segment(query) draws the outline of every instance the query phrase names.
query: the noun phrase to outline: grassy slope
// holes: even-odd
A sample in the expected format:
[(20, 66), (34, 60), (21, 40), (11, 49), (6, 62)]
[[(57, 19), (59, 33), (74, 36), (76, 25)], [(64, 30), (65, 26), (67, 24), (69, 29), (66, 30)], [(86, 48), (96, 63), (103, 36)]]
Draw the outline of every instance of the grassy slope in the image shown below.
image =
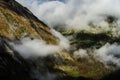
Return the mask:
[[(62, 62), (61, 63), (63, 64), (59, 64), (57, 60), (56, 64), (55, 62), (54, 69), (60, 70), (62, 72), (61, 74), (65, 73), (64, 74), (63, 76), (67, 76), (72, 77), (78, 79), (80, 78), (78, 77), (83, 77), (89, 80), (89, 79), (94, 80), (98, 80), (110, 73), (112, 70), (113, 69), (109, 67), (105, 67), (101, 62), (97, 61), (90, 55), (85, 58), (80, 58), (80, 57), (78, 58), (72, 55), (71, 55), (68, 53), (62, 52), (64, 53), (56, 54), (55, 58), (56, 56), (58, 60), (59, 59), (62, 58)], [(60, 74), (60, 72), (56, 73), (59, 74)]]
[[(0, 6), (0, 35), (12, 40), (19, 39), (22, 37), (26, 36), (30, 36), (34, 38), (40, 38), (44, 39), (47, 43), (57, 44), (58, 42), (55, 37), (51, 34), (50, 29), (41, 23), (37, 21), (35, 21), (31, 18), (30, 18), (20, 15), (14, 11), (4, 7)], [(52, 68), (57, 71), (54, 73), (61, 74), (64, 76), (70, 76), (76, 78), (80, 77), (81, 76), (92, 79), (99, 79), (107, 74), (111, 72), (111, 70), (110, 68), (106, 68), (103, 64), (97, 61), (96, 61), (90, 56), (86, 58), (80, 58), (78, 59), (71, 54), (71, 55), (67, 53), (64, 52), (59, 54), (54, 55), (55, 60), (54, 61), (49, 61), (45, 62), (48, 63), (45, 65), (51, 65), (52, 62), (54, 63), (54, 66), (51, 66), (50, 69)], [(82, 46), (81, 43), (84, 45), (92, 45), (90, 46), (97, 44), (95, 40), (88, 37), (87, 39), (79, 39), (76, 35), (76, 37), (75, 39), (71, 39), (71, 44), (78, 43)], [(60, 59), (60, 64), (58, 60), (58, 59)], [(74, 33), (69, 33), (70, 35)], [(27, 15), (23, 13), (23, 15)], [(60, 72), (56, 72), (58, 71), (62, 71)], [(83, 36), (83, 33), (82, 34)]]
[[(58, 64), (58, 60), (55, 64), (54, 68), (59, 70), (63, 73), (60, 74), (64, 73), (63, 77), (64, 76), (68, 76), (73, 78), (73, 80), (80, 80), (78, 79), (83, 80), (79, 77), (83, 77), (88, 80), (99, 80), (103, 78), (105, 76), (111, 73), (114, 70), (110, 67), (107, 67), (102, 63), (94, 59), (92, 55), (90, 54), (86, 57), (83, 58), (78, 56), (75, 56), (73, 55), (74, 49), (73, 52), (64, 53), (64, 52), (57, 55), (57, 59), (60, 59), (62, 64)], [(108, 42), (111, 43), (118, 42), (119, 44), (119, 40), (120, 41), (118, 37), (111, 37), (111, 33), (94, 33), (79, 31), (81, 32), (67, 31), (64, 32), (61, 32), (63, 35), (67, 37), (68, 36), (72, 36), (74, 37), (70, 39), (70, 42), (71, 46), (78, 48), (74, 50), (78, 50), (80, 48), (85, 49), (98, 48), (98, 49)], [(76, 45), (76, 46), (74, 45), (75, 43)], [(72, 80), (71, 78), (70, 80)]]
[[(16, 7), (16, 9), (21, 10), (20, 13), (21, 11), (21, 14), (17, 13), (15, 9), (15, 11), (8, 8), (6, 7), (9, 7), (9, 3), (2, 1), (0, 3), (0, 20), (1, 18), (0, 23), (0, 35), (12, 40), (19, 39), (25, 36), (29, 36), (35, 38), (41, 38), (47, 42), (47, 43), (58, 44), (58, 40), (54, 37), (56, 36), (53, 36), (50, 30), (50, 28), (49, 28), (41, 22), (38, 20), (33, 19), (36, 18), (36, 17), (29, 12), (27, 11), (25, 11), (22, 13), (22, 10), (26, 10), (27, 9), (23, 7), (19, 4), (16, 4), (18, 3), (14, 1), (15, 4), (14, 7), (15, 5), (14, 9)], [(31, 16), (28, 16), (29, 15)]]

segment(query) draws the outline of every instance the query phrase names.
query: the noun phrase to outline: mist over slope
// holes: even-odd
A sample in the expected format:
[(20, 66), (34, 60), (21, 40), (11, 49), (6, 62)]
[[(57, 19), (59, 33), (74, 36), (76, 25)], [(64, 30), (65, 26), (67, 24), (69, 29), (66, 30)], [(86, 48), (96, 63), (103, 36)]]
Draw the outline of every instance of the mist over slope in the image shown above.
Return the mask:
[[(27, 3), (22, 3), (22, 1), (16, 0), (31, 10), (36, 16), (47, 24), (51, 27), (56, 28), (54, 29), (60, 28), (60, 29), (64, 28), (69, 30), (73, 29), (74, 30), (80, 31), (78, 30), (88, 30), (88, 32), (93, 33), (91, 32), (99, 33), (99, 31), (102, 32), (106, 32), (106, 34), (110, 34), (107, 32), (111, 31), (110, 35), (114, 36), (115, 37), (119, 37), (120, 33), (120, 13), (119, 9), (120, 5), (119, 6), (120, 2), (119, 0), (65, 0), (64, 2), (62, 1), (57, 0), (49, 1), (50, 0), (46, 1), (48, 2), (40, 0), (33, 1), (29, 1), (30, 3), (31, 4)], [(119, 43), (118, 41), (118, 45), (114, 44), (114, 43), (110, 45), (109, 46), (108, 48), (105, 44), (99, 49), (94, 51), (94, 52), (100, 61), (106, 64), (111, 65), (111, 64), (115, 65), (119, 67), (119, 54), (120, 54), (118, 50), (120, 49), (119, 47)], [(83, 53), (78, 51), (78, 53)], [(91, 29), (95, 29), (95, 31), (93, 30)], [(105, 58), (106, 56), (106, 60)]]
[(42, 39), (32, 39), (28, 37), (23, 38), (16, 43), (17, 42), (9, 42), (9, 43), (14, 49), (20, 53), (20, 55), (24, 57), (25, 58), (30, 58), (28, 59), (43, 57), (54, 54), (54, 53), (58, 53), (63, 51), (61, 50), (68, 50), (70, 46), (69, 43), (69, 41), (58, 32), (52, 29), (51, 31), (54, 35), (54, 36), (60, 40), (59, 44), (58, 45), (48, 44)]
[[(120, 53), (119, 48), (120, 50), (119, 27), (119, 12), (118, 7), (120, 2), (117, 0), (116, 1), (110, 0), (52, 0), (19, 0), (13, 1), (15, 0), (0, 0), (0, 19), (1, 17), (0, 26), (0, 60), (2, 61), (0, 64), (0, 68), (2, 71), (0, 77), (6, 79), (8, 75), (10, 79), (15, 80), (54, 80), (102, 80), (105, 76), (109, 76), (109, 74), (116, 70), (118, 71), (120, 67)], [(58, 29), (59, 28), (63, 30), (63, 31), (58, 32), (52, 28)], [(18, 3), (16, 1), (18, 1), (26, 7), (24, 7)], [(33, 12), (37, 17), (35, 17), (32, 13)], [(24, 79), (23, 72), (26, 76)], [(28, 7), (32, 12), (27, 9)], [(111, 12), (111, 8), (113, 11), (115, 12)], [(112, 79), (115, 80), (117, 79)]]
[[(69, 46), (68, 40), (63, 37), (60, 33), (48, 27), (45, 23), (41, 21), (35, 16), (34, 16), (32, 12), (31, 12), (26, 8), (21, 5), (17, 2), (13, 0), (7, 0), (9, 1), (3, 0), (1, 0), (0, 3), (0, 19), (1, 17), (0, 24), (0, 36), (2, 36), (10, 40), (11, 40), (11, 44), (13, 41), (13, 47), (17, 50), (23, 53), (24, 54), (26, 53), (27, 56), (33, 56), (31, 55), (35, 53), (37, 54), (39, 53), (45, 55), (43, 54), (47, 55), (46, 54), (58, 52), (58, 51), (63, 49), (63, 48), (67, 49)], [(26, 37), (30, 39), (28, 39), (26, 41)], [(35, 47), (31, 44), (33, 44), (37, 47)], [(33, 48), (34, 48), (36, 52), (34, 52)], [(41, 49), (43, 46), (43, 50)], [(39, 44), (39, 45), (37, 44), (38, 42)], [(21, 48), (23, 49), (20, 49)], [(32, 51), (29, 51), (30, 50)], [(30, 52), (27, 52), (28, 51)]]
[[(49, 68), (45, 65), (49, 64), (43, 62), (47, 59), (43, 58), (49, 55), (56, 53), (63, 50), (63, 48), (67, 49), (69, 47), (68, 40), (63, 37), (60, 33), (50, 28), (36, 17), (28, 9), (24, 7), (20, 4), (14, 0), (0, 0), (0, 19), (1, 17), (0, 24), (0, 79), (5, 80), (30, 80), (39, 79), (41, 78), (36, 78), (35, 76), (39, 75), (39, 76), (42, 75), (41, 80), (43, 78), (45, 80), (51, 77), (45, 77), (44, 76), (47, 76), (47, 72), (48, 74), (48, 76), (50, 75), (48, 69)], [(38, 59), (38, 57), (41, 58), (38, 60), (33, 60), (34, 59)], [(41, 61), (39, 64), (35, 62), (39, 62), (39, 60)], [(36, 71), (40, 72), (37, 74), (35, 72)], [(44, 72), (44, 75), (42, 73), (42, 69)], [(33, 75), (35, 74), (36, 74), (34, 77)]]
[[(100, 49), (94, 49), (94, 51), (93, 52), (97, 55), (93, 55), (96, 57), (102, 62), (106, 64), (110, 64), (117, 65), (119, 68), (119, 53), (120, 55), (119, 48), (119, 39), (117, 41), (115, 40), (114, 39), (116, 39), (115, 37), (119, 38), (120, 36), (120, 14), (119, 8), (120, 6), (120, 1), (118, 0), (63, 0), (65, 1), (57, 0), (49, 0), (45, 1), (41, 0), (32, 0), (30, 1), (26, 0), (25, 4), (24, 2), (23, 4), (23, 0), (17, 0), (18, 2), (22, 4), (26, 7), (30, 9), (39, 19), (43, 21), (48, 25), (53, 28), (58, 29), (63, 29), (79, 31), (82, 30), (87, 30), (88, 34), (90, 33), (90, 34), (92, 33), (97, 35), (97, 33), (107, 33), (104, 35), (108, 35), (108, 37), (111, 37), (111, 41), (113, 39), (113, 41), (109, 46), (107, 46), (107, 42), (104, 42), (104, 39), (103, 41), (102, 47), (98, 48)], [(78, 54), (81, 53), (81, 55), (87, 53), (84, 50), (81, 52), (82, 49), (78, 47), (79, 50), (75, 51), (77, 55)], [(73, 42), (75, 42), (74, 39), (75, 38), (74, 36), (75, 34), (71, 32), (70, 34), (74, 34), (71, 36), (69, 36), (69, 38), (73, 38)], [(101, 40), (97, 40), (100, 41), (100, 45), (102, 42), (102, 38)], [(108, 43), (109, 44), (109, 40), (106, 40)], [(113, 43), (117, 42), (117, 45)], [(85, 42), (85, 40), (83, 39), (84, 41), (82, 42)], [(80, 37), (79, 34), (78, 37)], [(106, 59), (103, 58), (106, 57)], [(104, 38), (106, 39), (106, 37)], [(76, 43), (75, 45), (77, 45)], [(74, 47), (73, 45), (72, 47)], [(89, 41), (88, 42), (89, 44)]]

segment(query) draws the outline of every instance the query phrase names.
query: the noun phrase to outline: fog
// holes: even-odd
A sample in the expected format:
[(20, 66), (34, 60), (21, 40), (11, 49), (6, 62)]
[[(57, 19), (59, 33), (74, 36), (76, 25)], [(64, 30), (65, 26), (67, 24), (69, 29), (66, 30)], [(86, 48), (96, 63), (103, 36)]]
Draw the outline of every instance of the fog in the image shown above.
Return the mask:
[(117, 67), (120, 67), (120, 45), (119, 45), (116, 43), (110, 45), (109, 43), (105, 44), (104, 46), (97, 50), (95, 50), (94, 56), (96, 59), (100, 61), (106, 65)]
[(88, 57), (88, 55), (87, 50), (83, 49), (79, 49), (79, 50), (74, 52), (74, 56), (79, 57), (81, 58)]
[[(92, 26), (88, 25), (91, 23), (95, 25), (97, 27), (101, 27), (105, 30), (107, 30), (109, 29), (109, 25), (105, 20), (107, 16), (112, 16), (118, 19), (117, 24), (120, 24), (120, 13), (119, 9), (120, 5), (120, 0), (62, 0), (64, 1), (56, 0), (46, 0), (48, 1), (40, 0), (22, 0), (17, 0), (17, 1), (25, 6), (31, 10), (39, 19), (43, 21), (51, 27), (61, 27), (69, 29), (84, 29), (88, 29)], [(117, 25), (115, 26), (119, 28), (119, 25)]]
[[(111, 29), (110, 27), (111, 25), (109, 24), (112, 24), (105, 20), (107, 20), (107, 17), (111, 17), (114, 19), (116, 19), (117, 20), (111, 23), (113, 23), (112, 27), (114, 27), (114, 29), (112, 31), (116, 32), (113, 34), (116, 35), (116, 36), (120, 34), (120, 12), (119, 7), (120, 9), (120, 0), (66, 0), (62, 1), (58, 0), (20, 0), (16, 0), (20, 3), (32, 11), (38, 18), (46, 23), (49, 27), (53, 28), (57, 27), (58, 28), (62, 28), (78, 30), (88, 30), (92, 27), (91, 24), (94, 25), (95, 29), (97, 27), (101, 27), (104, 32), (104, 30), (106, 31)], [(120, 45), (116, 44), (114, 44), (110, 45), (109, 43), (99, 49), (95, 49), (94, 52), (94, 57), (98, 60), (102, 62), (106, 65), (111, 65), (120, 66)], [(42, 55), (41, 53), (46, 53), (43, 55), (49, 54), (47, 53), (52, 51), (53, 54), (54, 50), (56, 53), (57, 49), (59, 51), (58, 47), (45, 44), (42, 40), (42, 42), (37, 40), (33, 41), (32, 42), (33, 43), (37, 41), (40, 45), (47, 48), (43, 48), (43, 49), (39, 54), (39, 51), (35, 50), (37, 54)], [(64, 41), (58, 46), (64, 45), (66, 49), (67, 48), (69, 47), (68, 42), (65, 38), (61, 37), (60, 37), (61, 39), (59, 40)], [(86, 54), (86, 50), (84, 50), (80, 49), (80, 50), (74, 52), (75, 55), (85, 56)], [(26, 45), (18, 46), (17, 47), (17, 48), (22, 47), (28, 45), (27, 43), (30, 43), (29, 47), (30, 46), (32, 45), (31, 42), (31, 41), (24, 44)], [(53, 35), (54, 33), (56, 37), (57, 36), (61, 34), (53, 30)], [(43, 47), (39, 47), (37, 43), (37, 49), (39, 49)], [(43, 50), (47, 50), (48, 48), (48, 52)], [(118, 30), (118, 34), (116, 33)], [(34, 50), (34, 47), (33, 48)]]
[(58, 45), (46, 44), (46, 42), (44, 40), (40, 39), (35, 39), (31, 40), (31, 39), (27, 37), (28, 38), (24, 38), (19, 41), (19, 43), (11, 42), (10, 43), (11, 46), (13, 46), (13, 48), (21, 54), (24, 58), (28, 58), (39, 57), (41, 56), (42, 57), (56, 53), (58, 53), (63, 50), (69, 50), (70, 44), (69, 46), (69, 41), (63, 36), (58, 32), (52, 29), (51, 30), (52, 34), (58, 38), (59, 40), (59, 44)]
[(53, 29), (51, 31), (53, 35), (57, 37), (59, 40), (60, 41), (58, 46), (62, 49), (64, 49), (69, 50), (70, 48), (69, 40), (62, 35), (62, 34), (57, 31)]
[(21, 54), (24, 58), (28, 58), (35, 57), (44, 56), (42, 57), (49, 55), (60, 51), (60, 50), (59, 46), (51, 45), (46, 44), (45, 41), (37, 39), (32, 40), (29, 38), (24, 38), (20, 41), (22, 42), (18, 44), (19, 43), (16, 43), (10, 42), (10, 45), (14, 47), (13, 48)]

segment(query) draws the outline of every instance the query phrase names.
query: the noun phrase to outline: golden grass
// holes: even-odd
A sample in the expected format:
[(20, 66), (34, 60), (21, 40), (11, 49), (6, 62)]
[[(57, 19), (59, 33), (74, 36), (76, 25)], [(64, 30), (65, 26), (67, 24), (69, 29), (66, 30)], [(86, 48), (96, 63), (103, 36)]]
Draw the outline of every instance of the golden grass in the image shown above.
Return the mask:
[[(2, 7), (0, 7), (0, 17), (2, 20), (0, 22), (0, 35), (4, 36), (10, 39), (14, 39), (16, 38), (20, 39), (24, 34), (26, 34), (34, 38), (41, 38), (47, 42), (45, 43), (52, 44), (58, 44), (59, 42), (59, 40), (55, 37), (53, 36), (49, 28), (44, 25), (42, 25), (42, 23), (35, 21), (31, 19), (29, 19), (19, 15), (13, 11), (12, 11), (8, 9), (6, 9)], [(36, 29), (34, 27), (34, 25), (37, 29), (37, 32)]]
[(56, 64), (55, 66), (55, 70), (56, 69), (63, 71), (65, 74), (66, 72), (66, 76), (76, 77), (76, 78), (81, 76), (87, 78), (93, 79), (94, 80), (98, 80), (100, 79), (111, 72), (112, 70), (112, 68), (107, 68), (109, 67), (104, 66), (104, 64), (100, 63), (102, 62), (97, 61), (89, 56), (85, 58), (81, 58), (81, 60), (79, 57), (79, 61), (76, 57), (74, 57), (68, 53), (64, 53), (64, 54), (61, 55), (67, 55), (65, 54), (69, 55), (67, 56), (72, 58), (66, 58), (64, 60), (64, 56), (57, 55), (60, 56), (62, 58), (63, 62), (63, 64), (61, 65)]

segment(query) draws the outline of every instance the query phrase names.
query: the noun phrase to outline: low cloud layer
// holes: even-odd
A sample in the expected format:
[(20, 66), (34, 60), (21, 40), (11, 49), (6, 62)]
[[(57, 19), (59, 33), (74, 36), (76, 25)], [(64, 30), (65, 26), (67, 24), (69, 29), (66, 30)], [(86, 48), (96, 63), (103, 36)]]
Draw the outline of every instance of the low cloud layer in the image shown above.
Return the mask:
[(79, 49), (79, 50), (74, 52), (74, 55), (79, 58), (86, 58), (84, 57), (89, 58), (89, 55), (92, 55), (94, 59), (99, 61), (106, 65), (107, 66), (111, 66), (115, 68), (115, 69), (120, 68), (120, 45), (116, 43), (112, 44), (106, 43), (108, 44), (103, 45), (101, 48), (97, 49), (90, 49), (89, 47), (89, 50), (85, 49)]
[(88, 57), (88, 55), (87, 50), (83, 49), (79, 49), (79, 50), (74, 52), (74, 56), (79, 57), (81, 58)]
[(14, 49), (20, 53), (24, 58), (37, 57), (42, 56), (46, 56), (52, 54), (56, 52), (59, 52), (60, 51), (59, 46), (51, 45), (46, 44), (43, 40), (36, 39), (32, 40), (28, 38), (25, 38), (20, 41), (22, 42), (18, 44), (16, 43), (10, 43), (10, 45), (12, 45)]
[[(41, 20), (45, 22), (48, 26), (53, 27), (57, 27), (71, 29), (78, 29), (76, 30), (83, 29), (90, 29), (91, 25), (95, 25), (97, 27), (102, 27), (104, 31), (105, 30), (109, 30), (110, 29), (109, 26), (110, 26), (106, 20), (108, 16), (109, 18), (110, 19), (111, 19), (110, 17), (112, 17), (116, 19), (117, 20), (115, 24), (112, 26), (117, 27), (117, 29), (113, 29), (114, 32), (119, 31), (120, 34), (120, 13), (119, 6), (120, 8), (120, 0), (64, 0), (64, 2), (62, 2), (59, 0), (46, 0), (48, 1), (40, 0), (17, 0), (18, 2), (22, 4), (28, 8)], [(94, 51), (94, 57), (107, 65), (109, 64), (111, 65), (115, 65), (120, 67), (120, 45), (116, 44), (111, 44), (113, 45), (107, 44), (105, 45), (99, 49)], [(53, 51), (59, 51), (58, 47), (45, 44), (43, 41), (36, 40), (31, 43), (34, 43), (34, 45), (37, 41), (37, 50), (38, 49), (43, 48), (39, 46), (38, 45), (42, 45), (42, 46), (47, 48), (46, 50), (48, 49), (48, 52), (45, 52), (44, 50), (41, 52), (35, 52), (41, 54), (42, 53), (49, 54), (47, 53)], [(65, 48), (69, 47), (69, 45), (65, 43), (69, 43), (68, 42), (64, 37), (60, 36), (59, 35), (61, 34), (53, 30), (53, 34), (55, 34), (55, 36), (58, 36), (62, 42), (61, 41), (62, 47), (64, 44)], [(75, 52), (75, 54), (80, 55), (86, 55), (86, 51), (80, 49), (79, 51)], [(19, 48), (23, 46), (29, 45), (30, 46), (34, 49), (34, 46), (28, 41), (27, 43), (23, 41), (24, 45), (20, 46), (16, 46)], [(36, 48), (35, 51), (37, 51)], [(117, 35), (119, 34), (114, 34)], [(27, 48), (26, 50), (28, 50)], [(49, 47), (50, 46), (52, 47)], [(80, 54), (81, 53), (83, 54)]]
[[(97, 26), (101, 26), (105, 29), (108, 29), (108, 24), (105, 20), (106, 16), (112, 16), (118, 18), (118, 20), (117, 24), (120, 24), (120, 11), (119, 9), (120, 5), (120, 0), (62, 0), (64, 1), (58, 0), (47, 0), (46, 2), (42, 0), (16, 0), (31, 10), (39, 19), (43, 21), (47, 24), (52, 27), (63, 27), (69, 29), (88, 29), (90, 28), (89, 24), (92, 23)], [(116, 26), (119, 27), (119, 25)]]
[(24, 38), (20, 41), (19, 45), (18, 43), (14, 43), (10, 42), (10, 45), (14, 47), (13, 48), (17, 51), (25, 58), (37, 57), (42, 56), (46, 56), (52, 54), (57, 53), (65, 49), (68, 50), (70, 45), (69, 46), (69, 41), (58, 32), (52, 29), (51, 31), (53, 35), (54, 35), (58, 38), (60, 42), (59, 45), (54, 45), (46, 44), (46, 42), (40, 39), (35, 39), (31, 40), (30, 38)]
[(99, 49), (95, 51), (94, 56), (97, 60), (99, 60), (104, 63), (104, 64), (109, 65), (116, 67), (120, 67), (120, 45), (116, 44), (116, 43), (111, 45), (108, 43)]
[(51, 31), (53, 35), (57, 37), (58, 38), (60, 42), (58, 46), (62, 49), (64, 49), (68, 50), (70, 47), (69, 40), (62, 35), (60, 35), (62, 34), (57, 31), (53, 29)]

